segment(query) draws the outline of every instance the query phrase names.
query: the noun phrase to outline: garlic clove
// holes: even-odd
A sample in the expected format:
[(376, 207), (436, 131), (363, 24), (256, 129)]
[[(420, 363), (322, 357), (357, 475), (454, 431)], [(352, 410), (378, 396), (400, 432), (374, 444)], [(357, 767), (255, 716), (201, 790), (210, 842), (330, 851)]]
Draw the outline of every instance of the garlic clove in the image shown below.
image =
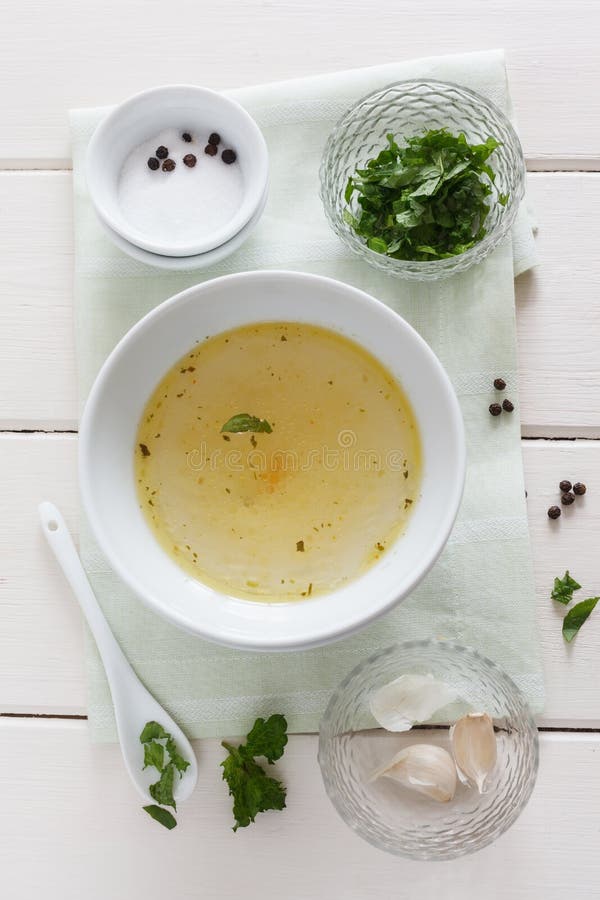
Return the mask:
[(486, 713), (470, 713), (459, 719), (450, 729), (450, 741), (459, 776), (462, 782), (468, 784), (475, 784), (480, 794), (483, 793), (486, 780), (495, 767), (497, 756), (497, 749), (496, 738), (492, 718)]
[(457, 699), (457, 694), (450, 686), (434, 678), (433, 675), (405, 674), (375, 691), (370, 698), (371, 713), (380, 726), (390, 731), (401, 732), (409, 730), (413, 725), (427, 721), (438, 710)]
[(457, 783), (455, 764), (450, 754), (444, 749), (434, 745), (424, 744), (414, 744), (400, 751), (385, 765), (379, 768), (371, 777), (371, 781), (381, 777), (389, 778), (412, 790), (425, 795), (439, 802), (448, 802), (454, 797)]

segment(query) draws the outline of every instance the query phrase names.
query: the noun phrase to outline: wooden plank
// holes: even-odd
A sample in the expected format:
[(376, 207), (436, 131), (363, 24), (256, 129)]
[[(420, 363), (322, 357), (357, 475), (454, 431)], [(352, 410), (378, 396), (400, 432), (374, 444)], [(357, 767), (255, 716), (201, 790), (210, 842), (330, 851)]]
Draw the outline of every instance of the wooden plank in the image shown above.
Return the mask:
[[(561, 629), (565, 608), (549, 599), (554, 578), (569, 569), (582, 586), (577, 599), (600, 595), (600, 572), (598, 566), (598, 546), (600, 538), (600, 442), (592, 441), (571, 442), (536, 440), (523, 442), (523, 452), (529, 525), (533, 553), (538, 620), (544, 663), (546, 687), (546, 708), (539, 724), (567, 727), (600, 727), (600, 705), (597, 688), (600, 678), (600, 615), (589, 619), (579, 637), (570, 644), (565, 644)], [(588, 493), (569, 508), (564, 508), (560, 519), (553, 522), (547, 517), (547, 509), (556, 503), (560, 506), (558, 484), (563, 479), (586, 482)]]
[[(83, 713), (85, 709), (80, 615), (37, 526), (37, 503), (46, 498), (58, 503), (76, 534), (76, 436), (5, 435), (0, 438), (0, 469), (6, 476), (2, 519), (0, 523), (0, 558), (4, 559), (0, 581), (0, 712)], [(600, 534), (600, 442), (525, 441), (523, 445), (530, 528), (534, 556), (537, 604), (547, 683), (547, 708), (539, 723), (559, 727), (600, 727), (600, 705), (596, 688), (600, 678), (600, 614), (593, 615), (572, 645), (566, 646), (561, 635), (561, 617), (565, 610), (550, 601), (549, 594), (554, 576), (569, 568), (583, 586), (582, 595), (588, 596), (600, 593), (600, 577), (597, 564), (597, 547)], [(563, 478), (586, 481), (589, 493), (556, 522), (549, 521), (545, 510), (558, 500), (557, 484)]]
[[(589, 227), (600, 201), (600, 175), (538, 174), (529, 176), (530, 191), (540, 225), (538, 237), (541, 266), (517, 280), (517, 313), (522, 385), (521, 414), (525, 434), (599, 436), (600, 354), (596, 351), (600, 314), (597, 300), (600, 278), (596, 264), (595, 232)], [(0, 284), (0, 429), (75, 429), (77, 417), (74, 349), (72, 329), (72, 284), (71, 181), (69, 173), (0, 173), (0, 200), (4, 214), (0, 220), (0, 245), (4, 250)]]
[(37, 506), (44, 498), (53, 501), (61, 508), (70, 527), (76, 535), (78, 528), (76, 465), (77, 437), (69, 435), (20, 436), (4, 434), (0, 441), (0, 469), (3, 473), (3, 514), (0, 526), (0, 667), (0, 712), (54, 712), (62, 714), (82, 714), (86, 709), (84, 676), (82, 619), (78, 608), (50, 552), (39, 526)]
[(325, 795), (316, 759), (316, 737), (294, 736), (276, 769), (288, 786), (288, 808), (282, 812), (262, 814), (251, 827), (235, 834), (231, 830), (231, 806), (218, 768), (224, 752), (216, 741), (195, 742), (201, 771), (195, 795), (179, 810), (177, 829), (168, 833), (147, 817), (128, 779), (116, 745), (89, 745), (86, 722), (0, 720), (0, 766), (12, 776), (3, 780), (3, 797), (0, 806), (0, 865), (5, 896), (33, 900), (36, 896), (80, 900), (84, 884), (86, 900), (175, 897), (179, 900), (242, 896), (249, 899), (284, 897), (288, 900), (304, 900), (308, 897), (385, 900), (403, 895), (402, 885), (410, 884), (409, 896), (437, 900), (442, 883), (446, 900), (459, 900), (484, 893), (491, 900), (530, 900), (534, 897), (556, 900), (575, 895), (580, 900), (597, 899), (600, 880), (597, 803), (600, 786), (600, 739), (595, 735), (542, 735), (539, 780), (530, 803), (514, 826), (493, 845), (468, 858), (428, 865), (384, 855), (354, 835), (338, 817)]
[(0, 34), (0, 82), (4, 87), (0, 156), (5, 166), (30, 167), (64, 166), (70, 157), (65, 111), (72, 107), (102, 105), (118, 101), (139, 90), (161, 83), (192, 82), (219, 89), (424, 56), (505, 45), (513, 94), (526, 152), (534, 165), (559, 167), (564, 163), (599, 166), (600, 122), (588, 112), (595, 107), (598, 74), (596, 5), (590, 0), (524, 3), (514, 0), (484, 4), (471, 0), (449, 4), (443, 0), (432, 0), (425, 6), (404, 4), (400, 12), (394, 0), (380, 0), (375, 28), (365, 27), (365, 6), (361, 0), (303, 0), (302, 4), (287, 0), (274, 4), (260, 0), (235, 0), (191, 5), (185, 0), (171, 0), (167, 13), (159, 15), (140, 0), (106, 0), (101, 4), (81, 4), (73, 0), (57, 0), (53, 4), (28, 0), (12, 6)]
[(40, 173), (16, 174), (0, 173), (0, 203), (3, 212), (0, 222), (0, 245), (3, 249), (3, 263), (0, 272), (0, 426), (4, 428), (40, 428), (48, 430), (73, 428), (77, 419), (72, 290), (73, 252), (70, 173)]
[(524, 435), (599, 437), (600, 433), (600, 354), (598, 350), (598, 338), (600, 334), (600, 307), (597, 300), (600, 289), (595, 229), (590, 227), (596, 216), (596, 206), (600, 199), (600, 175), (559, 174), (554, 176), (537, 174), (529, 177), (530, 197), (539, 225), (536, 241), (541, 264), (516, 280), (518, 345), (520, 362), (521, 419)]

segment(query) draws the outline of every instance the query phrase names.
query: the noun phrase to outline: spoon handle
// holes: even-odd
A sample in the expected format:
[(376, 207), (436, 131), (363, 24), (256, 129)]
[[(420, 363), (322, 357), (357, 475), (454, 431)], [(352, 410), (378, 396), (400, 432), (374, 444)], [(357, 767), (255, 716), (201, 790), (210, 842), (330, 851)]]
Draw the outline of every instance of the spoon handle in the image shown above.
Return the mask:
[(93, 592), (68, 528), (60, 512), (52, 503), (46, 501), (39, 504), (39, 512), (44, 534), (86, 618), (92, 632), (110, 683), (113, 676), (128, 670), (127, 674), (131, 673), (131, 668), (112, 632)]

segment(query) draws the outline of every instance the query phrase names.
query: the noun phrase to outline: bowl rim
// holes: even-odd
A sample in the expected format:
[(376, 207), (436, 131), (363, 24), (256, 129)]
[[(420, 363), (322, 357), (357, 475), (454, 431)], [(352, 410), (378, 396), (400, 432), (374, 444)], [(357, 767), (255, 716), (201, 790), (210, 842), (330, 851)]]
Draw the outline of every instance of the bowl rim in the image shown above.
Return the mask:
[[(244, 107), (230, 96), (203, 86), (183, 83), (175, 83), (152, 87), (136, 93), (110, 109), (96, 127), (86, 149), (85, 160), (85, 179), (89, 195), (97, 215), (114, 231), (131, 244), (156, 255), (183, 257), (196, 256), (217, 248), (231, 239), (245, 226), (255, 213), (268, 188), (269, 172), (268, 148), (263, 134), (256, 121)], [(168, 101), (179, 92), (192, 93), (200, 106), (203, 98), (215, 99), (227, 109), (231, 117), (243, 121), (251, 131), (256, 143), (259, 177), (244, 188), (242, 202), (236, 214), (225, 224), (200, 240), (176, 247), (140, 234), (137, 229), (124, 227), (115, 220), (103, 202), (98, 198), (95, 188), (96, 180), (94, 160), (115, 123), (115, 119), (150, 98), (164, 95), (164, 100)]]
[[(515, 220), (521, 203), (524, 198), (527, 172), (522, 145), (516, 129), (508, 115), (494, 102), (482, 94), (460, 83), (432, 78), (410, 78), (397, 80), (367, 93), (346, 109), (333, 126), (326, 140), (319, 167), (320, 197), (329, 224), (348, 249), (374, 266), (396, 276), (416, 280), (432, 280), (464, 270), (489, 255), (506, 237)], [(346, 122), (365, 102), (394, 89), (412, 85), (432, 85), (459, 90), (487, 108), (501, 121), (510, 135), (517, 153), (518, 168), (515, 175), (517, 192), (511, 192), (498, 227), (489, 232), (470, 249), (449, 258), (429, 260), (404, 260), (377, 253), (356, 237), (341, 227), (341, 220), (328, 203), (324, 187), (329, 159), (334, 150), (339, 135), (343, 133)]]
[[(196, 284), (174, 295), (155, 307), (129, 329), (110, 353), (97, 375), (88, 395), (80, 422), (78, 458), (79, 480), (82, 504), (93, 533), (103, 553), (113, 570), (146, 606), (183, 630), (219, 644), (245, 650), (272, 651), (305, 650), (339, 640), (361, 630), (406, 598), (422, 580), (437, 560), (446, 545), (460, 507), (466, 474), (466, 443), (464, 423), (458, 400), (449, 377), (437, 356), (417, 331), (395, 311), (365, 291), (330, 277), (289, 270), (253, 270), (230, 274)], [(327, 628), (315, 627), (315, 623), (306, 624), (300, 639), (282, 629), (280, 634), (259, 637), (237, 634), (235, 639), (223, 637), (219, 627), (203, 622), (193, 622), (176, 608), (167, 606), (148, 594), (144, 586), (126, 564), (124, 557), (117, 552), (108, 531), (103, 528), (96, 510), (93, 485), (93, 466), (90, 459), (96, 413), (115, 364), (127, 351), (130, 342), (173, 308), (197, 294), (211, 289), (217, 284), (280, 279), (284, 277), (304, 282), (307, 286), (322, 282), (352, 294), (359, 303), (373, 308), (397, 327), (403, 328), (421, 348), (437, 375), (444, 392), (444, 399), (451, 411), (457, 460), (457, 466), (451, 494), (444, 516), (439, 520), (435, 538), (412, 569), (395, 588), (351, 616), (342, 624), (332, 621)], [(337, 590), (324, 595), (292, 602), (306, 607), (336, 594)], [(363, 578), (378, 568), (376, 563)], [(253, 601), (245, 600), (238, 601), (250, 605)], [(267, 321), (262, 315), (255, 321)], [(256, 601), (263, 608), (265, 602)]]
[[(376, 651), (355, 665), (345, 676), (334, 690), (319, 723), (317, 758), (325, 791), (334, 809), (343, 822), (358, 836), (380, 850), (399, 857), (427, 861), (445, 861), (472, 854), (490, 845), (513, 826), (527, 805), (535, 787), (539, 770), (540, 754), (539, 732), (532, 710), (524, 693), (502, 666), (469, 644), (463, 644), (453, 639), (448, 640), (430, 637), (396, 642)], [(456, 651), (467, 654), (482, 662), (493, 671), (498, 672), (509, 684), (522, 703), (528, 731), (532, 736), (532, 757), (531, 770), (525, 795), (517, 811), (517, 815), (504, 827), (499, 827), (488, 832), (484, 841), (476, 846), (468, 843), (455, 851), (438, 854), (433, 850), (417, 854), (405, 851), (400, 848), (382, 844), (354, 822), (348, 820), (339, 801), (339, 793), (334, 787), (325, 763), (325, 745), (329, 738), (325, 733), (325, 724), (347, 685), (362, 671), (382, 657), (405, 650), (427, 649), (433, 647), (442, 647), (451, 653)], [(378, 727), (383, 732), (392, 733)]]

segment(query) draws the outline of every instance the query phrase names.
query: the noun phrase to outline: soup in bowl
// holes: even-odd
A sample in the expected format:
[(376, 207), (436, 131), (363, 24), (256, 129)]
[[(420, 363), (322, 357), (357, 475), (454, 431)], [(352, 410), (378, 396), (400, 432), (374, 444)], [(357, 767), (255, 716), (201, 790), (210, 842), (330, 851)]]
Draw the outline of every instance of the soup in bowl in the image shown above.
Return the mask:
[(332, 641), (355, 632), (407, 596), (433, 564), (448, 538), (461, 499), (465, 465), (464, 433), (459, 406), (447, 376), (432, 350), (402, 318), (366, 293), (328, 278), (291, 272), (250, 272), (216, 279), (186, 290), (156, 308), (130, 330), (107, 359), (90, 393), (81, 424), (80, 477), (84, 506), (97, 541), (113, 568), (147, 605), (184, 630), (229, 646), (259, 650), (303, 649)]

